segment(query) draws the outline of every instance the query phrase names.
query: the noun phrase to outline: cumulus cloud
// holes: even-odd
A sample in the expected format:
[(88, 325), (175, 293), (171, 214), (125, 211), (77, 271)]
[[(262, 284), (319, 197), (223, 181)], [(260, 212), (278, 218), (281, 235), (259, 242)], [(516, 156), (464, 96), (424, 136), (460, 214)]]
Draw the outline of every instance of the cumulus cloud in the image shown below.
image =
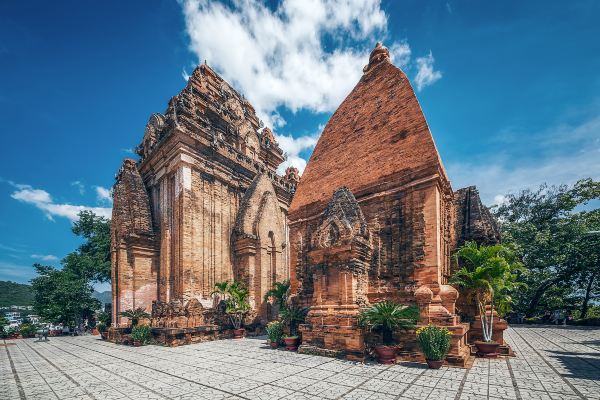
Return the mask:
[[(302, 136), (295, 138), (289, 135), (276, 135), (276, 139), (280, 146), (287, 156), (285, 161), (279, 166), (278, 171), (279, 174), (283, 174), (288, 166), (292, 166), (297, 167), (301, 175), (306, 167), (307, 161), (299, 155), (300, 153), (306, 150), (311, 150), (317, 143), (320, 133)], [(322, 127), (319, 127), (321, 132)]]
[(113, 200), (112, 198), (112, 194), (111, 189), (105, 188), (101, 186), (95, 186), (96, 193), (98, 201), (102, 203), (109, 203), (111, 204)]
[(89, 210), (93, 212), (97, 215), (111, 218), (111, 208), (99, 207), (91, 207), (80, 205), (75, 205), (64, 203), (57, 203), (47, 191), (40, 189), (36, 189), (28, 185), (11, 183), (17, 190), (12, 193), (11, 197), (17, 200), (34, 206), (43, 211), (48, 219), (54, 220), (54, 217), (63, 217), (72, 221), (76, 221), (80, 212), (84, 210)]
[[(455, 189), (470, 185), (478, 185), (484, 203), (488, 205), (503, 203), (507, 193), (514, 193), (526, 188), (536, 188), (544, 182), (552, 185), (571, 184), (580, 179), (589, 178), (600, 179), (600, 116), (590, 118), (576, 125), (563, 124), (538, 132), (526, 132), (514, 131), (501, 133), (503, 144), (495, 147), (499, 149), (495, 154), (473, 159), (469, 162), (448, 163), (447, 170)], [(527, 149), (528, 157), (523, 157), (516, 152), (521, 148)]]
[[(284, 106), (295, 112), (301, 108), (317, 112), (330, 112), (334, 110), (357, 82), (362, 74), (362, 68), (367, 62), (369, 53), (375, 44), (373, 39), (386, 37), (387, 17), (378, 0), (285, 0), (274, 11), (255, 0), (234, 1), (229, 5), (201, 0), (184, 0), (183, 9), (191, 49), (197, 56), (199, 62), (205, 60), (245, 94), (268, 125), (274, 126), (272, 117), (277, 107)], [(396, 42), (392, 41), (387, 44), (396, 63), (402, 66), (407, 64), (410, 58), (410, 47), (406, 41)], [(281, 127), (281, 119), (274, 120)]]
[(45, 255), (33, 254), (32, 253), (31, 258), (40, 260), (48, 262), (55, 262), (59, 260), (59, 259), (57, 256), (53, 255)]
[[(295, 112), (302, 109), (318, 113), (333, 112), (361, 77), (363, 68), (377, 39), (387, 39), (388, 18), (382, 8), (380, 0), (284, 0), (274, 10), (255, 0), (235, 0), (226, 3), (204, 0), (181, 0), (191, 50), (199, 63), (205, 61), (249, 99), (266, 125), (275, 128), (282, 128), (287, 123), (277, 111), (280, 106)], [(411, 63), (411, 48), (406, 40), (386, 40), (392, 60), (397, 65), (409, 70), (418, 69), (419, 90), (441, 78), (439, 71), (434, 71), (432, 54)], [(315, 145), (315, 134), (295, 139), (290, 136), (275, 135), (281, 139), (280, 144), (288, 154), (288, 160), (281, 169), (293, 164), (302, 171), (307, 162), (298, 153)], [(188, 75), (184, 70), (183, 76), (186, 80)]]
[(431, 52), (426, 56), (417, 58), (416, 61), (417, 73), (414, 79), (416, 86), (418, 91), (420, 91), (425, 87), (431, 85), (437, 81), (442, 78), (442, 72), (434, 70), (434, 58)]

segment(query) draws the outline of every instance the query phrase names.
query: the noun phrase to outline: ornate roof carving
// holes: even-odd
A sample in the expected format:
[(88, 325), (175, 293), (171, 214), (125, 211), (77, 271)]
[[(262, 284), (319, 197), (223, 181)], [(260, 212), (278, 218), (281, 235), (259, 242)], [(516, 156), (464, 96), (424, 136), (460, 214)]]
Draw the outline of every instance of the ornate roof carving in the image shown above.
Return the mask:
[(320, 219), (319, 224), (316, 230), (313, 234), (312, 241), (313, 248), (319, 249), (351, 244), (356, 239), (361, 239), (368, 240), (369, 234), (366, 220), (359, 205), (351, 191), (347, 187), (343, 187), (335, 191), (331, 200), (327, 206)]
[[(193, 136), (197, 135), (206, 138), (215, 145), (228, 145), (246, 155), (252, 154), (255, 159), (264, 163), (274, 170), (284, 160), (283, 153), (270, 129), (265, 128), (262, 133), (258, 133), (264, 126), (257, 116), (254, 108), (249, 102), (207, 65), (203, 64), (195, 69), (186, 86), (178, 95), (172, 97), (164, 114), (153, 114), (147, 126), (143, 141), (138, 148), (138, 153), (143, 159), (149, 156), (156, 147), (160, 146), (160, 141), (168, 136), (175, 129), (185, 132)], [(256, 148), (249, 149), (244, 145), (248, 142), (256, 142)], [(256, 139), (247, 137), (252, 134)]]
[(112, 214), (112, 225), (120, 238), (125, 238), (138, 235), (153, 235), (153, 230), (149, 198), (135, 161), (131, 159), (126, 159), (117, 175), (114, 187), (114, 200)]

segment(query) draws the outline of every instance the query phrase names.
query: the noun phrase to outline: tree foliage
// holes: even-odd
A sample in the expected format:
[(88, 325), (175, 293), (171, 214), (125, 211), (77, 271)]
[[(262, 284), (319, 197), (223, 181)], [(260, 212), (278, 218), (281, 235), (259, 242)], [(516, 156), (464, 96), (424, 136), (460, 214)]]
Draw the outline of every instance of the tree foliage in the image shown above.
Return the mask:
[[(522, 271), (520, 263), (516, 262), (514, 253), (504, 245), (479, 246), (474, 242), (468, 242), (458, 249), (454, 256), (460, 268), (451, 275), (449, 283), (462, 287), (475, 297), (476, 302), (481, 320), (484, 340), (488, 342), (492, 340), (493, 326), (493, 313), (496, 308), (503, 312), (507, 312), (512, 302), (511, 294), (518, 288), (525, 286), (522, 282), (518, 282), (518, 272)], [(487, 314), (488, 308), (490, 311), (488, 318)]]
[(94, 298), (92, 284), (96, 282), (105, 282), (110, 280), (111, 269), (110, 256), (110, 221), (103, 217), (96, 216), (92, 211), (82, 211), (79, 215), (79, 220), (73, 224), (72, 231), (84, 239), (84, 243), (62, 260), (62, 268), (59, 269), (34, 263), (34, 268), (39, 275), (31, 281), (34, 294), (33, 306), (35, 310), (42, 319), (55, 323), (64, 323), (72, 326), (79, 324), (82, 320), (92, 317), (94, 312), (101, 306), (100, 302)]
[(550, 309), (578, 307), (585, 314), (592, 299), (598, 294), (600, 275), (599, 269), (600, 235), (588, 233), (600, 230), (600, 209), (590, 209), (586, 206), (590, 201), (600, 199), (600, 183), (591, 179), (583, 179), (571, 186), (551, 186), (543, 185), (537, 190), (524, 190), (516, 194), (508, 195), (505, 202), (495, 210), (495, 215), (499, 218), (504, 243), (511, 245), (528, 271), (519, 278), (527, 285), (528, 289), (520, 291), (515, 300), (515, 308), (531, 316)]

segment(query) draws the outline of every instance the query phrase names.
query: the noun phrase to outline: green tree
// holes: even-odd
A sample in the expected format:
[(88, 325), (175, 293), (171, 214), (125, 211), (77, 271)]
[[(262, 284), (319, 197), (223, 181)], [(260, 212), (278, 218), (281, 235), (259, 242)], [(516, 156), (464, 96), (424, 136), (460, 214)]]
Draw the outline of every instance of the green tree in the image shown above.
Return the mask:
[(87, 279), (78, 276), (69, 270), (59, 270), (53, 267), (33, 264), (38, 276), (32, 280), (32, 287), (34, 291), (34, 310), (44, 320), (56, 323), (61, 323), (71, 326), (79, 325), (84, 319), (92, 317), (95, 310), (101, 306), (100, 302), (92, 297), (93, 290)]
[(287, 301), (288, 293), (290, 286), (290, 280), (286, 280), (282, 282), (275, 282), (273, 288), (268, 291), (264, 296), (264, 300), (268, 301), (271, 297), (278, 306), (281, 311), (287, 306)]
[[(476, 242), (468, 242), (455, 252), (455, 258), (460, 268), (450, 278), (449, 283), (465, 288), (473, 295), (477, 305), (482, 326), (484, 341), (488, 342), (492, 341), (493, 325), (493, 314), (495, 307), (504, 312), (508, 311), (511, 301), (511, 293), (523, 283), (517, 282), (517, 272), (522, 268), (515, 260), (514, 254), (507, 248), (501, 245), (485, 246), (478, 246)], [(488, 308), (490, 311), (489, 318), (486, 318)]]
[(110, 232), (110, 220), (96, 215), (92, 212), (87, 210), (79, 213), (79, 220), (74, 223), (71, 231), (84, 239), (84, 243), (79, 246), (77, 250), (67, 255), (62, 261), (63, 267), (72, 271), (77, 275), (85, 278), (92, 282), (106, 282), (111, 280), (111, 268), (110, 245), (111, 241)]
[[(583, 179), (570, 187), (566, 185), (556, 186), (542, 185), (538, 190), (534, 191), (528, 189), (506, 197), (506, 201), (494, 211), (499, 220), (504, 243), (511, 245), (528, 271), (519, 278), (529, 287), (519, 293), (516, 299), (516, 308), (530, 316), (539, 312), (541, 306), (552, 308), (561, 304), (550, 301), (554, 298), (562, 301), (583, 291), (586, 282), (591, 284), (589, 293), (593, 292), (599, 274), (593, 274), (590, 260), (594, 258), (593, 253), (597, 254), (598, 246), (590, 242), (598, 238), (587, 238), (587, 232), (597, 227), (597, 211), (582, 211), (582, 207), (592, 200), (600, 198), (600, 183), (590, 179)], [(563, 297), (548, 295), (562, 290), (566, 292)]]
[(72, 232), (85, 240), (75, 251), (69, 254), (61, 261), (63, 269), (59, 269), (38, 264), (33, 264), (38, 276), (31, 281), (34, 294), (34, 310), (45, 320), (57, 323), (64, 323), (71, 326), (79, 324), (85, 319), (92, 319), (95, 310), (101, 306), (100, 302), (92, 297), (93, 291), (92, 284), (96, 282), (105, 282), (110, 280), (111, 271), (110, 252), (110, 220), (97, 216), (92, 211), (81, 211), (79, 215), (79, 220), (73, 224)]

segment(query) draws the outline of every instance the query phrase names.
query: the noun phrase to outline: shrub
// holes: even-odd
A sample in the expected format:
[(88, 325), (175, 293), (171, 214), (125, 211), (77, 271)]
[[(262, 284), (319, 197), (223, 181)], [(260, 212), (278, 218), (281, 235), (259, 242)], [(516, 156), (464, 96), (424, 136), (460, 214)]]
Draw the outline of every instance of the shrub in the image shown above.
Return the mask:
[(279, 321), (272, 321), (267, 324), (266, 331), (267, 331), (267, 335), (270, 341), (276, 343), (280, 343), (283, 337), (284, 332), (283, 331), (283, 323)]
[(360, 311), (358, 325), (370, 327), (371, 330), (378, 330), (382, 332), (383, 345), (393, 345), (393, 331), (400, 329), (413, 329), (419, 317), (419, 311), (417, 307), (413, 306), (407, 306), (384, 300)]
[(428, 325), (428, 326), (417, 329), (416, 333), (419, 344), (423, 352), (428, 360), (444, 360), (446, 357), (450, 348), (450, 338), (451, 334), (447, 328)]
[(19, 328), (19, 332), (23, 338), (28, 338), (35, 337), (37, 330), (38, 330), (36, 326), (28, 323), (23, 323), (25, 324), (21, 324)]
[(130, 334), (131, 339), (135, 341), (139, 341), (145, 344), (150, 342), (152, 338), (151, 328), (147, 325), (136, 325), (136, 326), (132, 328), (131, 335)]
[(120, 316), (127, 317), (131, 322), (131, 326), (132, 328), (138, 325), (140, 319), (147, 319), (151, 318), (151, 315), (146, 312), (144, 308), (140, 307), (139, 308), (126, 310), (122, 312), (119, 313)]
[(107, 327), (104, 323), (100, 322), (96, 325), (96, 329), (100, 332), (105, 332), (107, 329)]

